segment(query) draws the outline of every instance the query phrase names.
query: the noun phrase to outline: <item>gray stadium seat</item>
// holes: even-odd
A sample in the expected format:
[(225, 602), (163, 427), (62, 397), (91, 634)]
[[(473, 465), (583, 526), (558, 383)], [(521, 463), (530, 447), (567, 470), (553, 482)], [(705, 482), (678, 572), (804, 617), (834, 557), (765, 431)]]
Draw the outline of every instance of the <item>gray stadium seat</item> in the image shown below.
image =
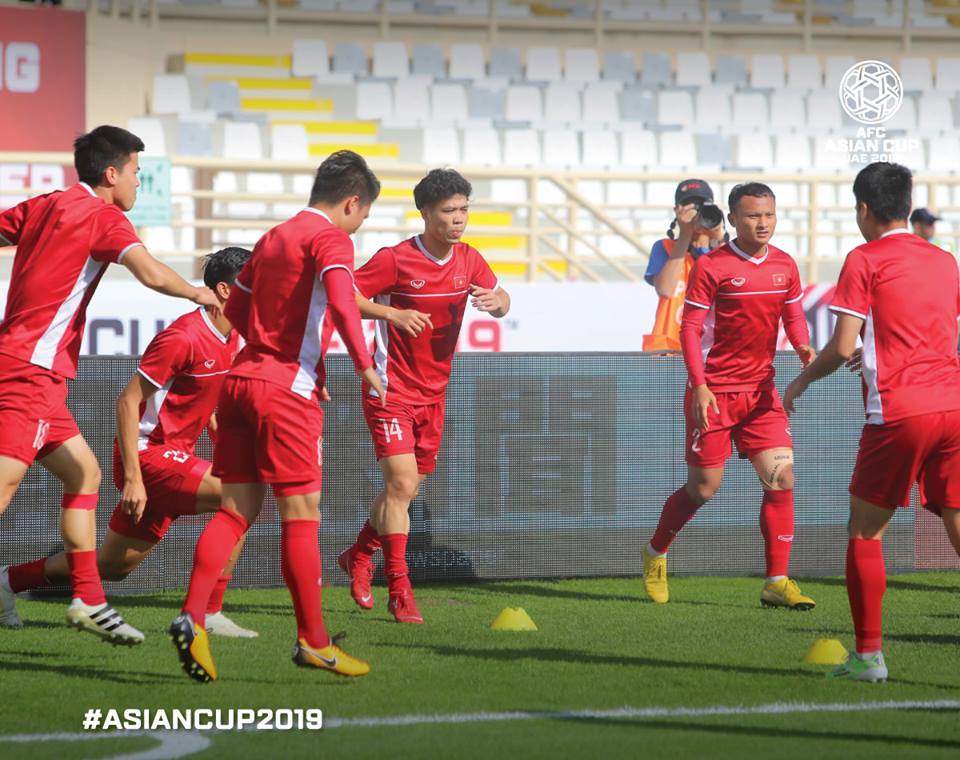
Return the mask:
[(434, 77), (440, 79), (446, 77), (446, 67), (442, 51), (439, 46), (433, 45), (418, 45), (413, 47), (412, 70), (413, 75), (425, 75)]
[(358, 44), (338, 42), (335, 47), (333, 63), (333, 69), (335, 73), (352, 74), (358, 76), (366, 76), (368, 72), (368, 62), (366, 54)]
[(621, 96), (621, 118), (625, 121), (638, 121), (647, 124), (655, 124), (657, 119), (657, 112), (656, 99), (653, 92), (643, 87), (636, 86), (625, 88)]
[(469, 117), (473, 119), (482, 118), (494, 120), (500, 120), (505, 118), (505, 92), (493, 90), (481, 87), (471, 87), (468, 92), (468, 107)]
[(733, 154), (730, 138), (716, 133), (698, 134), (695, 137), (698, 163), (718, 167), (724, 167), (732, 164)]
[(494, 47), (491, 51), (489, 65), (489, 77), (505, 77), (512, 80), (519, 80), (523, 78), (520, 53), (519, 49), (513, 48)]
[(739, 55), (717, 55), (715, 63), (715, 69), (714, 80), (716, 84), (725, 84), (737, 86), (745, 86), (747, 82), (747, 75), (745, 62), (743, 57)]
[(630, 82), (634, 82), (636, 78), (636, 72), (634, 62), (633, 54), (628, 52), (611, 51), (604, 54), (603, 79), (608, 80)]
[(240, 111), (240, 93), (236, 82), (227, 80), (213, 80), (208, 83), (207, 96), (207, 108), (220, 114), (234, 114)]
[(177, 122), (176, 142), (176, 151), (178, 155), (205, 156), (212, 155), (213, 149), (210, 128), (210, 124), (186, 121)]
[(644, 53), (642, 61), (641, 78), (641, 83), (646, 86), (650, 87), (661, 86), (669, 86), (672, 82), (672, 67), (670, 55), (662, 53)]

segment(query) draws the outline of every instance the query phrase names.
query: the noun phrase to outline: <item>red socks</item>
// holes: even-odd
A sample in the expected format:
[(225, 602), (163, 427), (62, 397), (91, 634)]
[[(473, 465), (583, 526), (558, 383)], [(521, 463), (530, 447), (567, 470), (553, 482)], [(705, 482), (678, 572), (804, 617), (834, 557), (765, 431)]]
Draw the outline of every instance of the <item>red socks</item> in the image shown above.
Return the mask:
[(368, 520), (364, 524), (352, 548), (353, 557), (361, 564), (369, 564), (374, 554), (382, 545), (380, 538), (376, 530), (373, 528)]
[(684, 526), (695, 514), (700, 506), (694, 502), (687, 492), (686, 487), (683, 486), (670, 496), (664, 505), (657, 527), (650, 541), (650, 545), (655, 551), (662, 553), (666, 552), (675, 537)]
[(232, 576), (225, 576), (221, 575), (217, 579), (206, 609), (206, 614), (213, 614), (221, 611), (223, 604), (224, 595)]
[(42, 558), (37, 560), (8, 567), (8, 575), (10, 588), (15, 593), (37, 588), (48, 586), (49, 582), (44, 573), (46, 558)]
[(238, 513), (221, 509), (211, 519), (202, 533), (195, 549), (191, 576), (187, 594), (182, 610), (190, 614), (197, 626), (203, 627), (205, 622), (205, 613), (217, 582), (236, 544), (249, 528), (249, 522)]
[(406, 553), (408, 538), (407, 534), (396, 533), (380, 536), (384, 553), (384, 572), (388, 582), (389, 591), (409, 586), (408, 574), (409, 570), (406, 559)]
[(849, 600), (856, 636), (856, 649), (858, 653), (881, 651), (882, 645), (882, 602), (886, 587), (886, 574), (881, 540), (849, 539), (846, 560), (846, 582)]
[(319, 520), (288, 520), (282, 522), (281, 545), (281, 572), (292, 597), (298, 628), (297, 636), (313, 648), (323, 648), (331, 642), (324, 625), (321, 598), (322, 570), (318, 540)]
[(791, 548), (794, 535), (794, 499), (792, 490), (782, 490), (776, 491), (764, 490), (760, 516), (760, 525), (765, 545), (766, 577), (787, 576)]
[(73, 598), (79, 598), (85, 604), (93, 606), (104, 605), (106, 601), (97, 565), (96, 550), (88, 551), (66, 552), (66, 557), (70, 570)]

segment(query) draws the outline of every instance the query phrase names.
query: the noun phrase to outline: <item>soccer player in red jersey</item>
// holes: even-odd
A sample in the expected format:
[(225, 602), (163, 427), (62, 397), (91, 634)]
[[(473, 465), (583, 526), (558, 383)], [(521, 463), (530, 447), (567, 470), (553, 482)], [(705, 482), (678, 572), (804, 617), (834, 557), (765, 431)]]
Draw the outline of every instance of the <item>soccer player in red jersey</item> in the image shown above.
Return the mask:
[(791, 343), (805, 365), (815, 356), (801, 304), (803, 293), (795, 260), (769, 243), (777, 224), (774, 192), (761, 182), (736, 185), (729, 195), (729, 222), (736, 228), (737, 238), (697, 259), (687, 290), (680, 337), (689, 379), (685, 395), (687, 483), (667, 499), (654, 534), (643, 551), (645, 591), (650, 599), (661, 604), (669, 601), (665, 555), (676, 534), (719, 489), (733, 439), (741, 456), (750, 460), (764, 488), (759, 522), (765, 543), (766, 581), (761, 593), (761, 604), (805, 610), (816, 606), (787, 575), (794, 530), (793, 493), (793, 450), (788, 420), (774, 383), (774, 357), (781, 318)]
[[(250, 251), (232, 246), (205, 257), (204, 282), (217, 296), (222, 308), (206, 307), (181, 316), (152, 340), (117, 403), (117, 434), (113, 462), (113, 481), (122, 494), (96, 558), (102, 579), (121, 582), (146, 558), (178, 516), (217, 511), (221, 501), (221, 481), (211, 475), (211, 464), (193, 455), (198, 437), (207, 425), (215, 436), (214, 410), (222, 383), (239, 349), (240, 340), (221, 311), (238, 273), (250, 257)], [(65, 553), (0, 569), (0, 621), (7, 617), (7, 625), (20, 624), (13, 603), (13, 593), (69, 581), (69, 566)], [(222, 613), (222, 599), (242, 543), (238, 544), (216, 586), (207, 608), (206, 627), (209, 632), (233, 637), (254, 637), (257, 633), (239, 627)]]
[(882, 605), (886, 584), (882, 539), (896, 508), (909, 506), (911, 486), (918, 481), (922, 505), (940, 516), (953, 547), (960, 553), (960, 367), (957, 355), (960, 279), (953, 255), (908, 232), (907, 221), (911, 206), (912, 176), (908, 168), (893, 163), (874, 163), (861, 170), (853, 184), (858, 225), (866, 242), (846, 255), (831, 307), (837, 318), (833, 334), (822, 354), (789, 385), (783, 399), (790, 413), (809, 384), (832, 373), (855, 353), (858, 335), (862, 340), (862, 373), (866, 417), (851, 483), (846, 564), (846, 583), (856, 637), (856, 653), (830, 675), (868, 681), (885, 681), (888, 671), (882, 653)]
[(398, 623), (422, 623), (409, 582), (406, 549), (410, 527), (409, 506), (427, 475), (434, 471), (443, 433), (445, 395), (467, 300), (478, 310), (500, 319), (508, 312), (511, 300), (482, 256), (462, 240), (468, 219), (471, 184), (453, 169), (434, 169), (414, 189), (414, 200), (424, 220), (424, 232), (395, 246), (381, 249), (354, 274), (363, 316), (378, 319), (374, 362), (387, 394), (386, 405), (381, 405), (374, 391), (365, 385), (363, 400), (364, 412), (384, 479), (384, 488), (370, 507), (370, 515), (353, 545), (340, 555), (337, 563), (352, 579), (352, 597), (365, 610), (373, 606), (371, 587), (373, 553), (382, 546), (389, 591), (388, 608)]
[(369, 673), (369, 664), (345, 653), (329, 636), (324, 625), (321, 600), (321, 564), (318, 541), (323, 445), (324, 358), (334, 326), (338, 331), (358, 371), (383, 399), (383, 388), (366, 350), (353, 287), (354, 248), (349, 236), (359, 228), (379, 193), (380, 183), (357, 153), (342, 150), (329, 156), (318, 169), (308, 208), (267, 232), (256, 244), (252, 257), (238, 277), (224, 313), (246, 342), (221, 391), (218, 407), (218, 437), (213, 472), (223, 480), (223, 504), (202, 533), (195, 550), (192, 575), (181, 615), (172, 622), (170, 633), (187, 675), (203, 682), (218, 678), (203, 626), (209, 597), (234, 547), (260, 512), (267, 483), (274, 489), (281, 519), (281, 572), (292, 597), (297, 623), (297, 640), (292, 658), (297, 665), (329, 670), (342, 675), (359, 676)]
[[(101, 480), (100, 467), (66, 406), (67, 379), (75, 379), (87, 305), (109, 264), (121, 263), (144, 285), (163, 294), (189, 299), (201, 305), (216, 305), (216, 297), (208, 289), (194, 287), (147, 252), (123, 212), (133, 207), (138, 189), (138, 153), (145, 148), (140, 138), (118, 127), (102, 126), (75, 140), (75, 164), (80, 182), (72, 188), (32, 198), (0, 214), (0, 245), (17, 245), (4, 319), (0, 325), (0, 442), (0, 512), (5, 510), (30, 465), (36, 460), (64, 483), (61, 526), (73, 594), (66, 618), (71, 625), (118, 644), (139, 644), (144, 635), (127, 624), (106, 601), (97, 567), (94, 512)], [(15, 610), (5, 621), (16, 623)]]

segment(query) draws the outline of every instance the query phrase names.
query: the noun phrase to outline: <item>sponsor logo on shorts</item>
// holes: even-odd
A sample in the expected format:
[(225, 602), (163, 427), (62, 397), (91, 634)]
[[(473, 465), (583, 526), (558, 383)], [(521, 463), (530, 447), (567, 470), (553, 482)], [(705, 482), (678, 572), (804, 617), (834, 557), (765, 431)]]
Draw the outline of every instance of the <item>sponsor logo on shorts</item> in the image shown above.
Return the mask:
[(410, 283), (413, 288), (418, 289), (422, 289), (425, 285), (425, 280), (411, 280)]
[(702, 453), (701, 435), (702, 434), (699, 428), (693, 430), (692, 436), (691, 447), (691, 451), (695, 453)]
[(791, 429), (789, 426), (785, 428), (785, 430), (786, 434), (792, 438), (792, 434)]
[(322, 467), (323, 463), (323, 440), (322, 436), (318, 436), (316, 444), (317, 448), (317, 455), (318, 465)]
[(735, 287), (739, 287), (743, 286), (746, 282), (746, 278), (743, 277), (731, 278), (731, 284), (735, 286)]
[(781, 534), (777, 536), (777, 540), (783, 542), (792, 542), (794, 538), (794, 534)]
[(38, 450), (44, 446), (47, 437), (49, 433), (50, 424), (47, 420), (39, 419), (37, 429), (33, 445), (33, 447)]

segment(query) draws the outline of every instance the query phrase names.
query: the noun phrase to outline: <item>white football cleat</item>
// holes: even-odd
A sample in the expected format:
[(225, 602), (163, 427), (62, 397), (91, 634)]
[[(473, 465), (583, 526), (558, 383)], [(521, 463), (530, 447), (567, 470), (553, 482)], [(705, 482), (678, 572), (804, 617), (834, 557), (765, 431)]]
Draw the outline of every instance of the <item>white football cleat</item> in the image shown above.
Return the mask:
[(258, 633), (252, 630), (243, 628), (239, 626), (220, 611), (206, 614), (205, 619), (205, 628), (208, 633), (220, 636), (238, 638), (253, 638), (258, 637)]
[(78, 598), (74, 598), (69, 606), (66, 617), (69, 624), (81, 631), (90, 632), (115, 645), (134, 646), (144, 642), (144, 634), (126, 623), (120, 614), (108, 603), (98, 606), (87, 605)]
[(16, 610), (16, 595), (9, 587), (8, 566), (2, 566), (0, 569), (0, 626), (12, 628), (21, 628), (23, 624)]

